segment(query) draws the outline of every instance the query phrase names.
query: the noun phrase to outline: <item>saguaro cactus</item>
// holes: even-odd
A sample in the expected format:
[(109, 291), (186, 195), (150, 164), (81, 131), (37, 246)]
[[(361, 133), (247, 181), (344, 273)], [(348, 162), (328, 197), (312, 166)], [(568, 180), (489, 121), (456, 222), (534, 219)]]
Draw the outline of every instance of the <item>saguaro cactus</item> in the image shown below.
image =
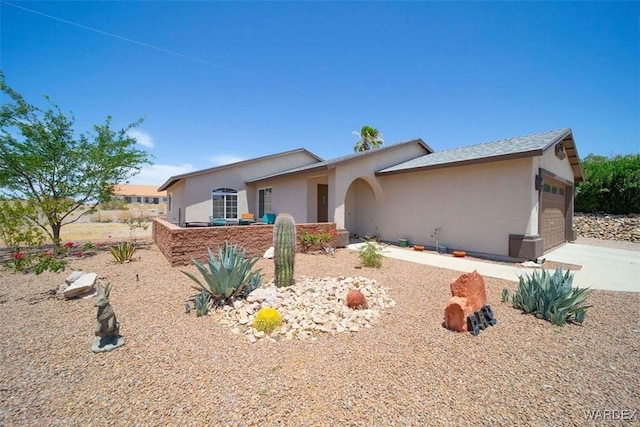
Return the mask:
[(291, 215), (285, 213), (277, 215), (274, 226), (274, 240), (273, 245), (275, 250), (274, 254), (275, 270), (275, 283), (277, 287), (281, 287), (293, 285), (294, 281), (293, 276), (294, 268), (296, 237), (296, 232), (295, 221)]

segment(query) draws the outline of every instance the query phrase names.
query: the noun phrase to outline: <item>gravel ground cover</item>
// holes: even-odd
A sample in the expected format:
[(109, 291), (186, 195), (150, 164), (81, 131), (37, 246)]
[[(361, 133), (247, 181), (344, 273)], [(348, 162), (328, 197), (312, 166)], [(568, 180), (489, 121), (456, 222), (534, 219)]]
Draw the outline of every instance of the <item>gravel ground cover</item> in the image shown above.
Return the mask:
[[(184, 312), (184, 302), (193, 295), (192, 282), (180, 270), (196, 272), (195, 267), (171, 268), (155, 245), (150, 243), (138, 250), (136, 261), (118, 266), (106, 250), (71, 263), (74, 268), (95, 272), (113, 284), (110, 300), (128, 343), (110, 353), (93, 354), (91, 350), (96, 313), (94, 298), (64, 301), (51, 296), (68, 274), (16, 275), (0, 271), (0, 426), (72, 425), (191, 426), (442, 426), (530, 425), (535, 426), (602, 425), (607, 411), (635, 411), (640, 409), (640, 356), (639, 293), (593, 291), (585, 324), (559, 327), (520, 312), (499, 301), (502, 288), (516, 289), (516, 283), (486, 278), (487, 298), (499, 323), (475, 336), (442, 328), (444, 307), (450, 296), (449, 282), (462, 273), (385, 258), (381, 269), (361, 268), (357, 253), (341, 248), (332, 256), (304, 254), (296, 255), (296, 277), (368, 277), (386, 288), (396, 306), (382, 310), (372, 327), (349, 333), (317, 334), (306, 340), (260, 340), (253, 344), (219, 322), (219, 313), (200, 318)], [(262, 268), (265, 283), (273, 278), (273, 261), (261, 259), (255, 267)], [(640, 425), (640, 414), (633, 418), (617, 425)], [(586, 412), (600, 410), (600, 419), (587, 420)]]

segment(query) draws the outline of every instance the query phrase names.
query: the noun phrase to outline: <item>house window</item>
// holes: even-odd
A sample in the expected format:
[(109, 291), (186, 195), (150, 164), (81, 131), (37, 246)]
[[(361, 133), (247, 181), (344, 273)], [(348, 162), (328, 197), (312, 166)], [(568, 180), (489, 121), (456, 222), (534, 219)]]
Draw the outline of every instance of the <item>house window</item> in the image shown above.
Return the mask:
[(213, 190), (212, 195), (212, 203), (213, 207), (212, 212), (212, 216), (216, 218), (237, 219), (238, 201), (237, 190), (226, 188), (218, 188)]
[(172, 198), (170, 193), (168, 196), (167, 204), (168, 202), (168, 211), (171, 211), (172, 209)]
[(258, 218), (262, 218), (265, 213), (272, 213), (272, 188), (267, 188), (259, 189), (258, 200)]

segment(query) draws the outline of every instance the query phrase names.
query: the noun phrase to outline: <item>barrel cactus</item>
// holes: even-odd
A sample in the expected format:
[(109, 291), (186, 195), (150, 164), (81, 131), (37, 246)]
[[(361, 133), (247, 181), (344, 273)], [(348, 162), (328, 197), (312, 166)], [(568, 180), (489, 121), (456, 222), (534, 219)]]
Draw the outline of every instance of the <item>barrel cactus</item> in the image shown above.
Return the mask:
[(360, 290), (349, 290), (345, 298), (345, 302), (348, 307), (352, 309), (364, 309), (368, 308), (368, 304), (364, 295)]
[(279, 313), (275, 308), (268, 307), (264, 307), (259, 310), (254, 319), (253, 323), (253, 327), (258, 330), (264, 332), (268, 334), (274, 330), (281, 325), (282, 321), (281, 315)]
[(274, 226), (274, 240), (273, 244), (274, 248), (275, 276), (275, 283), (277, 287), (283, 287), (293, 285), (294, 281), (294, 268), (296, 235), (296, 228), (294, 219), (291, 215), (285, 213), (277, 215)]

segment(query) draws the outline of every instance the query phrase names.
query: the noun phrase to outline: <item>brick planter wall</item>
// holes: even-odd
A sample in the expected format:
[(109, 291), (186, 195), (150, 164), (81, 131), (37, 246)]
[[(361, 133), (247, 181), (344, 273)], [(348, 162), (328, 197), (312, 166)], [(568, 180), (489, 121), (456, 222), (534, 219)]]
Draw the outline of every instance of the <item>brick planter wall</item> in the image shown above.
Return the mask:
[[(208, 257), (208, 247), (217, 252), (217, 248), (223, 244), (225, 240), (242, 248), (246, 248), (248, 255), (261, 257), (268, 248), (272, 246), (273, 238), (273, 225), (254, 225), (192, 228), (182, 228), (161, 219), (155, 218), (152, 225), (152, 234), (153, 240), (172, 266), (189, 265), (192, 257), (205, 261)], [(336, 223), (305, 223), (296, 225), (297, 236), (316, 227), (323, 230), (336, 231)], [(301, 252), (302, 248), (298, 240), (295, 251)], [(335, 247), (335, 238), (330, 244)]]

